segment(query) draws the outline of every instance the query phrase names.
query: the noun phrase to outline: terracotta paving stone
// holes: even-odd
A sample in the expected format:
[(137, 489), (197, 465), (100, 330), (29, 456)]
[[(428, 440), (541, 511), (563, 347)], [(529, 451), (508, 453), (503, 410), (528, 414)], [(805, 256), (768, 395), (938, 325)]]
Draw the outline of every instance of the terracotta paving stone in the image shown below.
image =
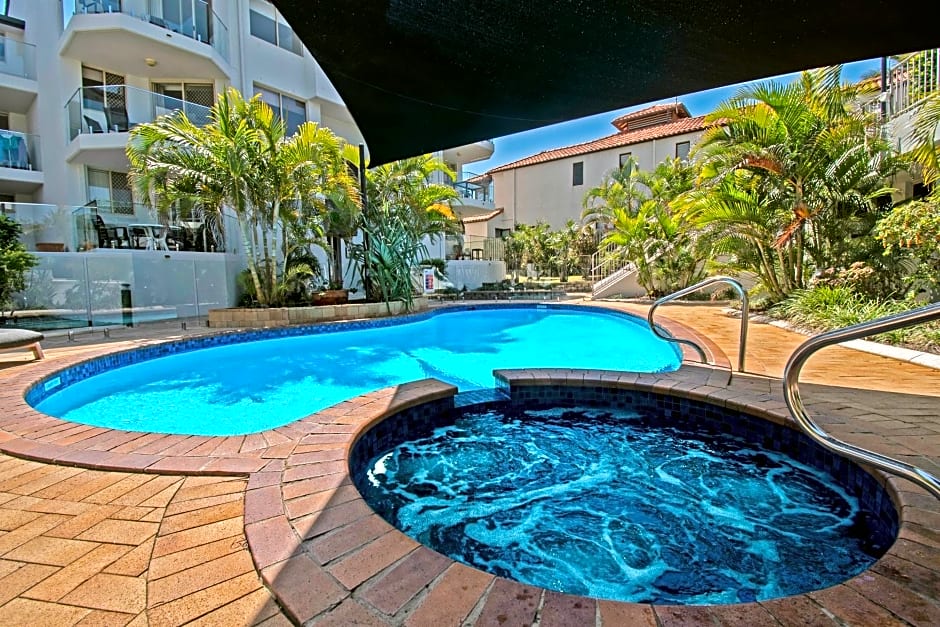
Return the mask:
[(257, 586), (253, 591), (244, 596), (231, 601), (227, 601), (224, 605), (188, 623), (189, 627), (229, 627), (233, 625), (248, 624), (257, 624), (275, 616), (282, 616), (277, 605), (268, 592)]
[(54, 625), (59, 626), (74, 625), (90, 613), (89, 609), (85, 608), (44, 602), (35, 600), (18, 598), (11, 601), (3, 606), (3, 620), (10, 625)]
[(76, 624), (76, 627), (123, 627), (127, 625), (135, 618), (135, 614), (130, 614), (100, 610), (93, 610)]
[(27, 495), (22, 495), (17, 498), (6, 503), (5, 506), (12, 509), (19, 509), (41, 513), (60, 514), (71, 516), (80, 514), (88, 510), (89, 506), (85, 504), (71, 502), (58, 499), (42, 499)]
[(291, 521), (291, 523), (297, 531), (305, 540), (328, 532), (339, 527), (349, 524), (359, 519), (374, 514), (373, 510), (362, 501), (353, 501), (327, 508), (320, 512)]
[(226, 555), (179, 572), (174, 573), (163, 578), (150, 581), (148, 592), (149, 603), (156, 606), (185, 596), (243, 574), (255, 572), (250, 556), (242, 551)]
[(322, 564), (326, 564), (340, 556), (369, 542), (390, 531), (392, 527), (378, 515), (371, 515), (330, 533), (307, 542), (306, 547), (312, 556)]
[(34, 538), (41, 535), (67, 519), (66, 516), (51, 514), (41, 514), (38, 518), (31, 520), (18, 528), (0, 536), (0, 556), (1, 556)]
[(245, 488), (245, 484), (243, 479), (239, 479), (223, 478), (223, 479), (201, 484), (187, 481), (186, 485), (181, 488), (174, 499), (177, 503), (223, 495), (236, 494), (243, 492)]
[[(260, 589), (257, 573), (252, 572), (240, 575), (164, 604), (155, 604), (151, 599), (148, 609), (149, 622), (152, 627), (171, 626), (181, 625), (215, 610), (228, 603)], [(242, 621), (243, 625), (249, 621)]]
[(62, 603), (79, 606), (112, 611), (136, 613), (146, 608), (147, 590), (146, 581), (139, 577), (130, 577), (99, 573), (90, 578), (61, 599)]
[(45, 579), (52, 574), (56, 572), (56, 568), (51, 566), (35, 564), (21, 564), (20, 567), (0, 579), (0, 606), (15, 598), (23, 592), (29, 589), (35, 584)]
[(654, 610), (660, 625), (663, 627), (699, 627), (705, 625), (715, 625), (719, 623), (710, 612), (708, 606), (655, 606)]
[(140, 474), (130, 474), (118, 473), (121, 479), (108, 487), (84, 498), (82, 500), (90, 503), (109, 504), (124, 495), (151, 480), (152, 477)]
[(81, 557), (98, 546), (96, 543), (50, 537), (40, 536), (28, 541), (15, 549), (4, 554), (4, 559), (59, 566), (64, 566)]
[(25, 592), (22, 595), (34, 599), (49, 601), (57, 601), (94, 575), (98, 573), (130, 551), (131, 547), (123, 545), (102, 544), (95, 549), (67, 566), (62, 568)]
[(422, 627), (426, 625), (451, 625), (460, 624), (471, 612), (496, 577), (454, 562), (445, 572), (441, 579), (420, 601), (414, 611), (405, 621), (405, 625), (413, 627)]
[(139, 521), (144, 520), (154, 512), (158, 508), (150, 507), (127, 506), (129, 507), (124, 507), (115, 512), (111, 517), (115, 519), (122, 520)]
[[(540, 605), (542, 597), (542, 589), (522, 584), (497, 577), (486, 597), (482, 612), (474, 624), (481, 627), (497, 627), (505, 625), (532, 625), (535, 621)], [(620, 625), (641, 625), (637, 623), (621, 622)]]
[(203, 564), (243, 549), (241, 533), (234, 536), (213, 542), (152, 559), (149, 563), (149, 577), (154, 580)]
[(380, 572), (420, 546), (417, 542), (405, 535), (396, 531), (391, 531), (369, 543), (361, 549), (350, 554), (327, 567), (328, 572), (349, 589), (352, 589)]
[(270, 518), (274, 516), (283, 514), (284, 510), (280, 486), (278, 485), (272, 485), (250, 490), (245, 495), (244, 515), (246, 524), (249, 524)]
[(736, 605), (714, 606), (710, 607), (710, 613), (720, 624), (730, 627), (778, 627), (778, 622), (767, 609), (757, 604), (734, 604)]
[(348, 592), (328, 574), (322, 570), (306, 555), (299, 555), (273, 565), (262, 570), (262, 577), (269, 588), (273, 586), (277, 588), (279, 601), (287, 613), (295, 621), (303, 623), (337, 604), (348, 596)]
[(876, 573), (866, 572), (848, 581), (846, 585), (861, 593), (865, 597), (903, 619), (915, 625), (940, 625), (940, 590), (936, 589), (931, 598), (925, 598)]
[(834, 627), (839, 624), (833, 615), (805, 596), (795, 596), (782, 599), (763, 601), (759, 603), (782, 625), (801, 625), (807, 627)]
[(125, 544), (135, 546), (156, 534), (159, 524), (150, 522), (107, 519), (98, 523), (76, 537), (80, 540), (88, 540), (118, 544)]
[(11, 531), (30, 521), (40, 517), (41, 513), (21, 510), (16, 510), (0, 508), (0, 531)]
[(175, 497), (171, 503), (166, 507), (165, 512), (166, 516), (174, 516), (204, 508), (236, 501), (241, 501), (243, 496), (240, 491), (233, 493), (225, 494), (209, 497), (180, 501)]
[(337, 473), (284, 484), (281, 489), (285, 499), (292, 499), (309, 494), (330, 490), (334, 490), (344, 485), (352, 485), (352, 481), (347, 473)]
[(876, 572), (906, 587), (910, 590), (925, 597), (937, 600), (938, 591), (940, 591), (940, 571), (927, 568), (889, 555), (884, 557), (873, 566), (871, 571)]
[(161, 533), (168, 534), (201, 526), (205, 524), (242, 516), (243, 512), (243, 505), (240, 500), (222, 503), (210, 508), (206, 508), (171, 516), (164, 516), (160, 527)]
[(622, 603), (603, 600), (598, 600), (598, 607), (601, 627), (629, 626), (634, 627), (657, 627), (655, 614), (651, 606), (631, 603)]
[(74, 538), (107, 518), (121, 509), (120, 507), (107, 505), (97, 505), (87, 511), (61, 523), (46, 533), (45, 535), (64, 538)]
[(540, 620), (540, 626), (545, 627), (565, 627), (579, 625), (594, 625), (596, 620), (596, 601), (592, 599), (559, 593), (551, 591), (545, 591)]
[(148, 571), (154, 541), (153, 537), (133, 549), (104, 569), (103, 572), (111, 574), (137, 577), (142, 575)]
[(888, 611), (868, 600), (856, 591), (845, 585), (839, 585), (821, 591), (811, 592), (807, 595), (834, 615), (848, 624), (874, 624), (888, 626), (901, 625), (906, 624)]
[(153, 557), (158, 557), (186, 549), (210, 543), (222, 538), (229, 538), (243, 532), (243, 520), (239, 517), (212, 523), (196, 529), (192, 529), (163, 536), (158, 536), (154, 546)]
[(382, 627), (389, 624), (386, 620), (378, 617), (361, 604), (351, 599), (347, 599), (339, 605), (317, 619), (314, 623), (317, 627)]
[(245, 525), (245, 533), (254, 562), (259, 569), (263, 569), (273, 564), (284, 561), (300, 552), (300, 542), (287, 519), (282, 516), (277, 516), (257, 522)]

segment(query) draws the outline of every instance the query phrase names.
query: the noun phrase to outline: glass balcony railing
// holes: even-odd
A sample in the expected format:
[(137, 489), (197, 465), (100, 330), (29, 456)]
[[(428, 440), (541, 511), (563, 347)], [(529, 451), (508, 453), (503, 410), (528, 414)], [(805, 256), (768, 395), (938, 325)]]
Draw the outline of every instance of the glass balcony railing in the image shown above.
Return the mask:
[(0, 130), (0, 167), (12, 168), (23, 170), (41, 170), (39, 136), (4, 130)]
[(64, 0), (63, 5), (64, 28), (67, 28), (72, 17), (77, 14), (95, 14), (122, 13), (159, 27), (185, 36), (211, 46), (224, 60), (229, 61), (229, 35), (227, 26), (215, 13), (210, 4), (201, 0)]
[(35, 45), (0, 36), (0, 73), (31, 79), (36, 79), (35, 60)]
[(161, 94), (125, 85), (110, 85), (106, 86), (78, 88), (66, 105), (68, 136), (69, 140), (73, 140), (80, 134), (111, 133), (126, 132), (138, 124), (151, 122), (160, 116), (182, 110), (194, 124), (203, 125), (209, 121), (210, 108)]
[(452, 185), (462, 199), (475, 201), (482, 204), (486, 204), (492, 202), (493, 198), (493, 191), (492, 180), (484, 179), (482, 176), (467, 172), (464, 180), (452, 183)]
[(22, 229), (20, 240), (29, 252), (89, 252), (100, 249), (149, 250), (209, 252), (226, 252), (225, 233), (238, 233), (238, 228), (234, 218), (226, 214), (220, 219), (211, 219), (184, 212), (176, 212), (164, 219), (156, 220), (150, 208), (138, 203), (125, 202), (96, 201), (83, 206), (66, 206), (26, 203), (0, 203), (0, 213), (19, 223)]
[(448, 260), (472, 260), (503, 261), (505, 257), (505, 241), (501, 238), (496, 238), (468, 235), (446, 235), (445, 240), (445, 255)]

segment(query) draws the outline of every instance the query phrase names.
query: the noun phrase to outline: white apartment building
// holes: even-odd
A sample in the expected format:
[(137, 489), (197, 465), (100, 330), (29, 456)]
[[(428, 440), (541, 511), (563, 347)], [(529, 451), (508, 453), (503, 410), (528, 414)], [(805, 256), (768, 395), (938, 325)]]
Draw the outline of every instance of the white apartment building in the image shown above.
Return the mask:
[(8, 0), (6, 15), (0, 15), (0, 211), (22, 224), (25, 247), (41, 259), (21, 308), (42, 310), (51, 317), (91, 326), (118, 321), (129, 294), (138, 319), (205, 315), (209, 308), (235, 304), (237, 273), (245, 266), (231, 218), (221, 225), (206, 225), (187, 215), (171, 216), (169, 225), (162, 223), (131, 193), (125, 147), (131, 127), (182, 108), (194, 121), (204, 119), (217, 94), (232, 85), (246, 95), (259, 94), (287, 121), (290, 131), (307, 119), (325, 125), (354, 145), (363, 140), (344, 103), (317, 63), (271, 3), (260, 0)]
[(485, 174), (491, 178), (495, 194), (495, 208), (486, 221), (474, 224), (475, 234), (502, 237), (519, 224), (533, 224), (539, 221), (547, 222), (553, 229), (561, 228), (568, 219), (579, 221), (586, 192), (601, 183), (605, 175), (618, 168), (631, 156), (642, 170), (651, 170), (664, 160), (671, 158), (686, 158), (706, 127), (704, 116), (692, 117), (682, 103), (652, 106), (617, 117), (611, 123), (618, 130), (614, 134), (587, 142), (545, 151), (492, 169)]

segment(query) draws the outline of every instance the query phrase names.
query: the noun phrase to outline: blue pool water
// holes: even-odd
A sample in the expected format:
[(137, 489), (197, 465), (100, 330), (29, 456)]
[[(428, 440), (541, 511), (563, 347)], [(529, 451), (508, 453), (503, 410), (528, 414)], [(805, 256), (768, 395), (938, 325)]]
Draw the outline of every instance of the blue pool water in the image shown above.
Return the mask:
[(201, 435), (239, 435), (277, 427), (352, 397), (387, 386), (433, 376), (458, 386), (461, 391), (493, 387), (492, 371), (497, 368), (548, 367), (592, 368), (656, 372), (676, 369), (681, 361), (675, 346), (654, 337), (640, 320), (626, 315), (581, 309), (521, 308), (512, 307), (438, 313), (419, 321), (396, 325), (247, 342), (180, 353), (110, 370), (75, 383), (41, 400), (35, 407), (46, 414), (90, 425), (141, 431)]
[(439, 428), (429, 437), (408, 441), (368, 461), (354, 480), (366, 500), (380, 514), (411, 537), (456, 560), (517, 581), (568, 593), (625, 601), (670, 604), (717, 604), (764, 600), (828, 587), (859, 573), (875, 561), (879, 548), (866, 546), (868, 536), (858, 500), (842, 490), (828, 474), (730, 436), (698, 434), (662, 425), (662, 419), (624, 411), (554, 409), (535, 411), (505, 410), (463, 414), (452, 426)]

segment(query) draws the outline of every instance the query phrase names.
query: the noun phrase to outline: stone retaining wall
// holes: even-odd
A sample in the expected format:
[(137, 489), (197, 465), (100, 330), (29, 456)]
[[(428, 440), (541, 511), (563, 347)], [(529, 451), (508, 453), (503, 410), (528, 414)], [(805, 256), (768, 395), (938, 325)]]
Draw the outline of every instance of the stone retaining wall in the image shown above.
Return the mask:
[[(390, 313), (385, 303), (349, 303), (351, 304), (301, 307), (261, 308), (233, 308), (209, 310), (209, 325), (214, 328), (260, 328), (343, 320), (351, 320), (386, 316)], [(428, 309), (428, 300), (422, 296), (414, 299), (413, 311), (422, 311)], [(390, 303), (391, 315), (403, 314), (403, 302)]]

